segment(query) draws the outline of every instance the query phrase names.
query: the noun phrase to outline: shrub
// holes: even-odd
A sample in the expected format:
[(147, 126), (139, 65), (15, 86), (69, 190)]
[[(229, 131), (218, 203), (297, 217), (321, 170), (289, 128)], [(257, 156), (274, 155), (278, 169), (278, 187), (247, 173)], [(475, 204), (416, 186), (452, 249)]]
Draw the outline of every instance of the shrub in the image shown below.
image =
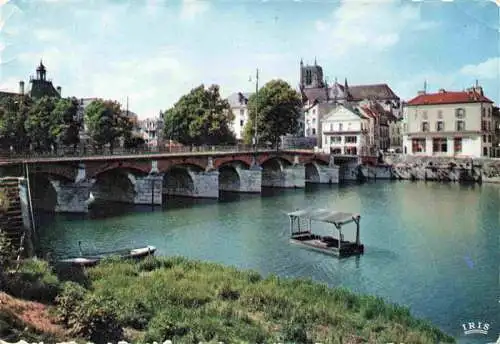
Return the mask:
[(123, 330), (116, 316), (116, 305), (114, 300), (102, 297), (95, 296), (91, 294), (86, 297), (84, 301), (77, 306), (74, 313), (69, 317), (68, 324), (72, 333), (98, 344), (100, 343), (117, 342), (123, 338)]
[(147, 333), (145, 337), (145, 342), (162, 342), (166, 340), (185, 336), (190, 331), (190, 327), (186, 322), (186, 314), (180, 309), (172, 306), (171, 308), (165, 309), (152, 319), (148, 327)]
[(47, 262), (41, 260), (33, 259), (21, 264), (19, 271), (10, 273), (7, 279), (6, 286), (6, 291), (13, 296), (29, 300), (42, 302), (43, 303), (53, 303), (60, 290), (60, 283), (58, 279)]
[(68, 322), (73, 314), (75, 313), (79, 304), (85, 300), (86, 291), (83, 287), (78, 284), (74, 282), (65, 282), (61, 294), (56, 297), (56, 302), (57, 306), (55, 312), (56, 316), (60, 319), (60, 321), (66, 325), (68, 325)]

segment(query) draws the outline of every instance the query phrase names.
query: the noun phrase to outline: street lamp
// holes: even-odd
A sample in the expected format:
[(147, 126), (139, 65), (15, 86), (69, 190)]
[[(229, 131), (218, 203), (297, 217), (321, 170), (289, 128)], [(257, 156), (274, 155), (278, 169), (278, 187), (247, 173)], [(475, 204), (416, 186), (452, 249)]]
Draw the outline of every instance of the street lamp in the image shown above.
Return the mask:
[(259, 74), (259, 70), (257, 67), (256, 72), (256, 104), (255, 109), (254, 128), (254, 138), (253, 136), (254, 151), (257, 152), (258, 137), (257, 132), (258, 124), (257, 126), (258, 114), (258, 88)]

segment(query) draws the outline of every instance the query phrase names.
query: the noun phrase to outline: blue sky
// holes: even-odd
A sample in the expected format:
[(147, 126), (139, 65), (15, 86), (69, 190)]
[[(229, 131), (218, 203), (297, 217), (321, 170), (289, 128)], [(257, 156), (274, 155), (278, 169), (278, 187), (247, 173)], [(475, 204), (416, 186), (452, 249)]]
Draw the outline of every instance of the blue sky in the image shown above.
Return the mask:
[(274, 78), (286, 79), (294, 88), (298, 85), (300, 59), (313, 64), (315, 57), (331, 82), (336, 76), (341, 83), (347, 77), (349, 84), (386, 83), (402, 98), (407, 100), (414, 96), (427, 79), (429, 92), (440, 88), (461, 90), (472, 85), (477, 78), (488, 96), (496, 102), (500, 101), (500, 72), (499, 7), (489, 0), (435, 1), (413, 1), (349, 0), (345, 1), (247, 0), (204, 1), (140, 0), (0, 0), (0, 90), (17, 90), (19, 79), (28, 80), (42, 58), (55, 85), (62, 85), (63, 96), (100, 97), (118, 100), (124, 104), (128, 95), (131, 110), (143, 118), (154, 116), (173, 105), (177, 99), (196, 85), (218, 83), (224, 96), (236, 91), (252, 91), (256, 87), (248, 79), (259, 67), (262, 84)]

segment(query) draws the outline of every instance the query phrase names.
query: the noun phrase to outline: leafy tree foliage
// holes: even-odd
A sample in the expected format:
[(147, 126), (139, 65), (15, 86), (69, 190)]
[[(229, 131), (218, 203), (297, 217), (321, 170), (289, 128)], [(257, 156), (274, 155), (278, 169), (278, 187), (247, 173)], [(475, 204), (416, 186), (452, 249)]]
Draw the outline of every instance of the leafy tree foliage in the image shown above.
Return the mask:
[(31, 105), (32, 105), (30, 99), (25, 97), (13, 98), (8, 97), (1, 100), (0, 103), (0, 146), (4, 149), (8, 149), (11, 147), (15, 150), (22, 150), (28, 147), (29, 141), (25, 127), (25, 123), (28, 117), (28, 112)]
[(108, 143), (111, 150), (118, 144), (118, 139), (122, 138), (126, 139), (131, 137), (132, 128), (132, 124), (129, 119), (124, 116), (120, 104), (114, 101), (94, 100), (85, 110), (85, 119), (90, 137), (96, 149), (101, 149)]
[(25, 124), (25, 128), (28, 136), (35, 151), (48, 151), (57, 144), (55, 135), (54, 134), (54, 130), (57, 124), (52, 114), (56, 106), (57, 99), (49, 97), (43, 97), (36, 101), (29, 111), (27, 120)]
[(301, 99), (298, 93), (286, 82), (282, 80), (272, 80), (266, 84), (258, 93), (251, 95), (248, 102), (249, 114), (249, 119), (246, 124), (244, 130), (244, 139), (246, 143), (252, 143), (255, 131), (255, 120), (257, 112), (257, 134), (259, 143), (269, 142), (278, 147), (280, 140), (280, 136), (287, 134), (296, 132), (298, 128), (298, 121), (300, 114)]
[(55, 122), (51, 132), (55, 137), (56, 143), (68, 146), (72, 146), (75, 150), (78, 143), (80, 142), (79, 135), (82, 123), (76, 119), (77, 117), (79, 106), (77, 98), (63, 98), (58, 101), (53, 111), (52, 115)]
[(220, 97), (219, 86), (213, 85), (206, 89), (203, 84), (191, 90), (189, 94), (182, 96), (176, 104), (170, 109), (165, 112), (164, 117), (165, 126), (164, 131), (165, 138), (174, 140), (187, 145), (193, 144), (198, 145), (233, 144), (236, 138), (229, 127), (234, 117), (231, 111), (228, 101)]

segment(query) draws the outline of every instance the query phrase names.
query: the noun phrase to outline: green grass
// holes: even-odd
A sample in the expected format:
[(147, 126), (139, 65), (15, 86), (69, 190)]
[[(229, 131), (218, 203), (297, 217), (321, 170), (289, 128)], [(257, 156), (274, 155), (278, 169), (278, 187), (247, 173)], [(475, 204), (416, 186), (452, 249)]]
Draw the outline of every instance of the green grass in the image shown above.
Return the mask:
[[(180, 258), (156, 258), (152, 257), (138, 263), (108, 259), (98, 266), (87, 271), (88, 290), (65, 282), (59, 301), (59, 313), (66, 317), (66, 325), (73, 328), (75, 334), (89, 338), (104, 338), (108, 340), (123, 337), (130, 342), (162, 342), (168, 338), (177, 343), (192, 343), (218, 341), (226, 343), (269, 343), (274, 342), (327, 343), (451, 343), (455, 341), (427, 322), (413, 318), (407, 308), (385, 303), (382, 299), (370, 296), (358, 296), (344, 289), (332, 289), (308, 280), (286, 280), (271, 276), (264, 279), (253, 271), (240, 271), (234, 268)], [(96, 337), (95, 333), (100, 328), (113, 328), (112, 332)], [(96, 328), (83, 331), (82, 327), (91, 325)]]

